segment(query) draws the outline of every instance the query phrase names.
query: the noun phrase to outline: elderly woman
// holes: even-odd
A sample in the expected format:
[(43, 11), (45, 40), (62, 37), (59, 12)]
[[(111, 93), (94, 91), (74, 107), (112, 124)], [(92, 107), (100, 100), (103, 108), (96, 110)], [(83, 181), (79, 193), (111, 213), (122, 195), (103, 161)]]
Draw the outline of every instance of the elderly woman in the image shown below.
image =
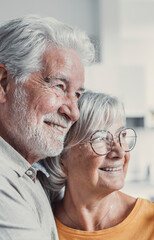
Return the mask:
[(47, 160), (46, 165), (51, 172), (51, 181), (50, 188), (54, 191), (59, 191), (65, 184), (65, 193), (63, 199), (59, 201), (54, 201), (53, 206), (54, 213), (60, 240), (71, 240), (82, 239), (86, 240), (93, 239), (98, 239), (139, 240), (150, 240), (154, 239), (154, 204), (147, 200), (140, 198), (136, 199), (119, 191), (123, 187), (130, 158), (130, 151), (134, 148), (136, 141), (136, 134), (134, 130), (126, 127), (126, 122), (124, 110), (122, 105), (118, 99), (101, 93), (85, 92), (79, 101), (80, 113), (80, 119), (73, 125), (66, 138), (64, 151), (61, 156), (57, 157), (53, 161)]

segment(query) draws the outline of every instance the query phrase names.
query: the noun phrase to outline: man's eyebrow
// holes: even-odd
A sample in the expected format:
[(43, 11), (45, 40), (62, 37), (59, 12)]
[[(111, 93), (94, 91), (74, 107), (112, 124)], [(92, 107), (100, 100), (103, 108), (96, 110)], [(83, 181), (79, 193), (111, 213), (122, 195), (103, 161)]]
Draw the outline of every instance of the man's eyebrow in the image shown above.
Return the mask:
[[(69, 79), (64, 76), (60, 75), (56, 76), (51, 78), (58, 79), (59, 79), (66, 82), (67, 83), (71, 82)], [(82, 92), (82, 93), (85, 92), (85, 88), (83, 87), (79, 88), (78, 90)]]
[[(59, 80), (58, 79), (63, 81), (67, 83), (71, 82), (70, 81), (69, 79), (62, 75), (58, 75), (56, 76), (51, 76), (47, 78), (49, 81), (55, 80)], [(82, 87), (77, 90), (82, 92), (82, 93), (86, 91), (87, 90), (83, 87)]]
[(69, 79), (68, 79), (65, 77), (61, 75), (56, 76), (52, 75), (53, 76), (49, 76), (46, 78), (48, 81), (61, 80), (67, 83), (68, 82), (70, 82)]
[(86, 91), (84, 87), (82, 87), (78, 89), (80, 90), (78, 91), (81, 91), (83, 93)]

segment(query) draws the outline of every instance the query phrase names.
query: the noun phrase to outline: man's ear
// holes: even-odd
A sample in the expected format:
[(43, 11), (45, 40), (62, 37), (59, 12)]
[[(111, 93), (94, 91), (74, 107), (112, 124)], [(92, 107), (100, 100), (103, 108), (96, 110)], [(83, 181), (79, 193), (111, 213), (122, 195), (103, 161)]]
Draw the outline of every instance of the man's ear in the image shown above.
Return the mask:
[(8, 74), (7, 68), (4, 66), (6, 65), (0, 64), (0, 103), (4, 103), (6, 100), (6, 95), (9, 89)]

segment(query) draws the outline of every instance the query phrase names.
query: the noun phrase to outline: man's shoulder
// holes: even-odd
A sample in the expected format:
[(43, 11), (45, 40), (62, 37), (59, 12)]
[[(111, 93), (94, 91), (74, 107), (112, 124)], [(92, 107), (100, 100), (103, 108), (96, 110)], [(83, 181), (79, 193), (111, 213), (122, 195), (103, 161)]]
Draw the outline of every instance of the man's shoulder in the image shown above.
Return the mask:
[(19, 179), (18, 175), (11, 167), (6, 164), (1, 164), (0, 162), (0, 201), (3, 201), (1, 200), (8, 202), (13, 200), (14, 199), (15, 201), (21, 197), (18, 190), (19, 180), (17, 179)]
[(16, 172), (8, 165), (3, 162), (0, 161), (0, 180), (1, 178), (0, 184), (2, 180), (3, 181), (4, 181), (6, 182), (12, 179), (12, 180), (16, 178), (18, 178), (18, 176)]

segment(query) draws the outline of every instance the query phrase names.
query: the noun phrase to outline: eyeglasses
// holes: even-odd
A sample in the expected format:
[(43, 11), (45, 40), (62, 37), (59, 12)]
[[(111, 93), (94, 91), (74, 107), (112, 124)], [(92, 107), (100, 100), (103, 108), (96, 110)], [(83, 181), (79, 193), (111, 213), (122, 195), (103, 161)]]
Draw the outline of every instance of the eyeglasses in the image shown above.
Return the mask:
[(109, 131), (103, 130), (98, 130), (93, 133), (90, 138), (90, 140), (89, 142), (93, 151), (98, 155), (105, 155), (112, 151), (114, 140), (115, 138), (118, 143), (119, 143), (121, 147), (125, 152), (129, 152), (135, 147), (137, 136), (135, 130), (131, 128), (126, 128), (119, 132), (117, 136), (113, 136)]

